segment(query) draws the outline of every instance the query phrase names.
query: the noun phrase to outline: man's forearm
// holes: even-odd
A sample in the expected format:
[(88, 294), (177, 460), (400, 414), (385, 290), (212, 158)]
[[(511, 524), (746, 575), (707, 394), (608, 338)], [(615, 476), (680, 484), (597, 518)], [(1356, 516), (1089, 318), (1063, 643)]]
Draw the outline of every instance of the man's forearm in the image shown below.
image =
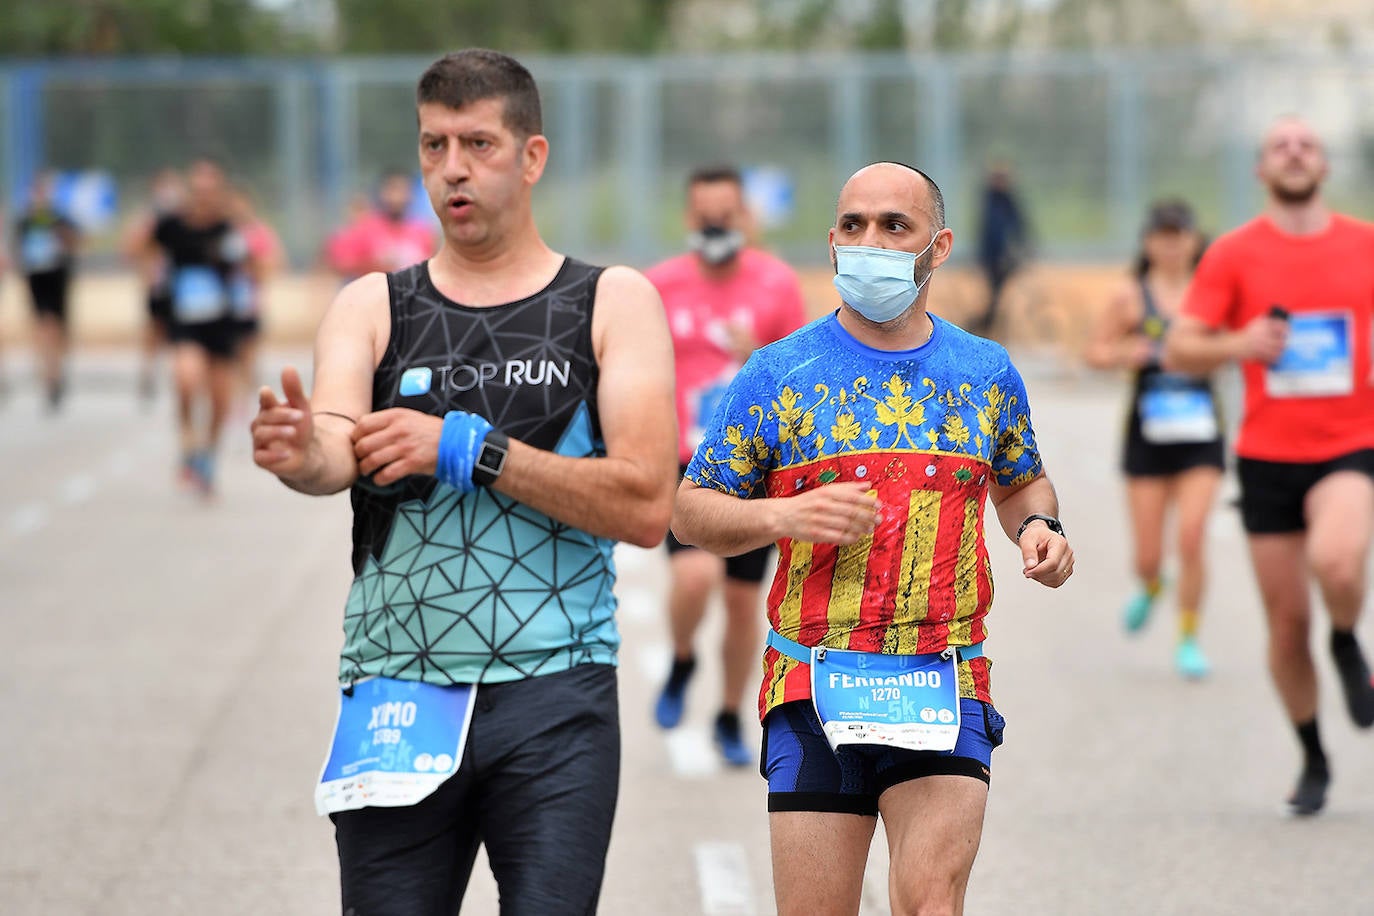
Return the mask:
[(1167, 367), (1173, 370), (1200, 375), (1209, 373), (1219, 367), (1240, 358), (1242, 337), (1239, 333), (1226, 331), (1210, 332), (1191, 330), (1181, 333), (1171, 333), (1166, 339), (1164, 356)]
[(999, 522), (1009, 539), (1016, 543), (1016, 533), (1023, 521), (1030, 515), (1037, 514), (1057, 517), (1059, 510), (1057, 495), (1048, 477), (1043, 474), (1013, 491), (994, 503)]
[(512, 440), (505, 468), (492, 488), (557, 520), (591, 534), (646, 547), (656, 546), (665, 537), (672, 509), (675, 467), (666, 463), (659, 469), (623, 457), (577, 458), (562, 456)]
[(678, 540), (720, 556), (735, 556), (776, 542), (781, 534), (776, 529), (771, 499), (744, 499), (704, 488), (686, 485), (679, 489), (673, 512), (672, 529)]
[(307, 495), (331, 495), (351, 487), (358, 475), (357, 463), (351, 441), (346, 433), (317, 428), (307, 453), (306, 465), (299, 474), (278, 478), (288, 488)]

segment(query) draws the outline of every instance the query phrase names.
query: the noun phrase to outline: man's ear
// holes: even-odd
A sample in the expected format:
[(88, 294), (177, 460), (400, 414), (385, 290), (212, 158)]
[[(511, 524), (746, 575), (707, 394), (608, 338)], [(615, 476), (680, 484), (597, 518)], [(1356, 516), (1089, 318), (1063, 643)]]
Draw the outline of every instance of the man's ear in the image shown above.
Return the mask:
[(549, 150), (548, 139), (540, 133), (527, 138), (522, 149), (522, 156), (524, 176), (527, 184), (532, 185), (539, 181), (547, 163)]

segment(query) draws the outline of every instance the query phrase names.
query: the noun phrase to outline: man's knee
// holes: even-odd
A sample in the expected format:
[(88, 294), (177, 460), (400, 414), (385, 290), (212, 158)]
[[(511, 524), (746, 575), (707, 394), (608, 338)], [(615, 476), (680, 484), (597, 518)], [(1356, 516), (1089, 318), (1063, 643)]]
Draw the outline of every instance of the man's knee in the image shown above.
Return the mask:
[(1340, 544), (1313, 554), (1309, 561), (1314, 576), (1324, 592), (1346, 594), (1360, 593), (1364, 586), (1364, 556), (1349, 549), (1348, 545)]
[(968, 876), (955, 874), (933, 875), (929, 873), (921, 874), (915, 870), (906, 871), (899, 877), (894, 873), (891, 880), (890, 901), (893, 916), (952, 916), (961, 911)]

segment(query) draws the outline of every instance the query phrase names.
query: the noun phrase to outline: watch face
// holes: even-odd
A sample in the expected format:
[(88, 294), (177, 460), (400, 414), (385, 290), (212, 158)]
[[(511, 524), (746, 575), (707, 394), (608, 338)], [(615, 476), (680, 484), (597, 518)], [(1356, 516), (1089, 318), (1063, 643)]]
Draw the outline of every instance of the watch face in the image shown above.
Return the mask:
[(478, 457), (477, 466), (493, 475), (499, 475), (503, 468), (507, 453), (505, 449), (491, 443), (485, 443)]

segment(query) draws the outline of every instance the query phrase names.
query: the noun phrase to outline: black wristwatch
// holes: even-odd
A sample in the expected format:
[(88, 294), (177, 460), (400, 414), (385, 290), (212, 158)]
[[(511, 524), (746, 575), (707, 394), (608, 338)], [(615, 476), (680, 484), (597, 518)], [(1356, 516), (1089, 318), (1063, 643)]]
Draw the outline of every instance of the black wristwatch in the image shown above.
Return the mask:
[(1055, 533), (1064, 536), (1064, 530), (1062, 524), (1059, 519), (1052, 516), (1040, 514), (1031, 514), (1025, 518), (1018, 528), (1015, 539), (1018, 543), (1026, 528), (1034, 521), (1043, 521), (1050, 530)]
[(498, 430), (493, 429), (486, 434), (476, 459), (471, 476), (472, 481), (479, 486), (491, 486), (502, 473), (509, 449), (509, 437)]

